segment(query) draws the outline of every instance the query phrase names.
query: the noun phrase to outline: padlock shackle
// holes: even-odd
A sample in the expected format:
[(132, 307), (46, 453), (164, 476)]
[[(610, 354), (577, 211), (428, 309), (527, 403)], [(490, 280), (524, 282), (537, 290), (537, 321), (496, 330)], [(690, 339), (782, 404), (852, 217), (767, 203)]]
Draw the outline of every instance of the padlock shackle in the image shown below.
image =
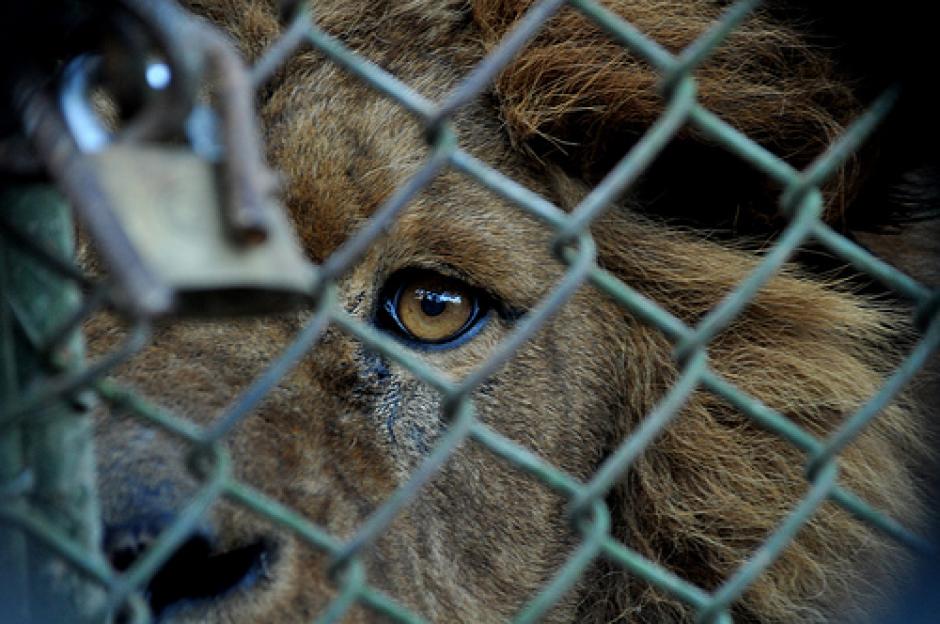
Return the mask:
[(100, 72), (101, 60), (97, 55), (84, 54), (73, 59), (65, 66), (60, 80), (59, 101), (63, 119), (78, 149), (84, 153), (94, 153), (103, 150), (112, 140), (111, 134), (90, 104), (91, 78)]

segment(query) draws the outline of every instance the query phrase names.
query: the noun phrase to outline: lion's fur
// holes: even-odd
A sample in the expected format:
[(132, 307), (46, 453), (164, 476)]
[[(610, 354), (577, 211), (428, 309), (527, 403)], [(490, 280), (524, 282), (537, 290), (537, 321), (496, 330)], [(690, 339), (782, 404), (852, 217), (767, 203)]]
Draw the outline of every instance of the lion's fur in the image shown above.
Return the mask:
[[(237, 474), (340, 537), (349, 537), (421, 460), (442, 430), (436, 394), (332, 327), (313, 353), (234, 434), (230, 442)], [(467, 443), (365, 558), (369, 580), (432, 621), (495, 622), (510, 617), (550, 579), (578, 541), (565, 520), (566, 502), (476, 444)], [(753, 424), (724, 401), (700, 389), (609, 497), (614, 533), (623, 543), (707, 589), (714, 589), (755, 551), (807, 491), (803, 452)], [(498, 80), (493, 92), (462, 111), (455, 124), (465, 149), (569, 210), (602, 172), (593, 165), (603, 150), (621, 149), (662, 110), (653, 73), (571, 12), (560, 15)], [(588, 286), (475, 395), (480, 420), (584, 481), (655, 405), (678, 375), (670, 341)], [(892, 304), (855, 293), (850, 284), (788, 267), (709, 346), (709, 363), (719, 375), (819, 436), (830, 433), (879, 388), (896, 362), (909, 330)], [(321, 262), (420, 164), (427, 153), (420, 129), (402, 110), (310, 51), (293, 58), (265, 90), (262, 112), (271, 161), (284, 172), (286, 201), (309, 256)], [(343, 306), (368, 322), (382, 281), (401, 267), (420, 266), (460, 276), (521, 311), (531, 308), (565, 270), (549, 253), (552, 232), (456, 172), (446, 172), (420, 196), (339, 286)], [(807, 46), (797, 31), (761, 14), (744, 23), (700, 73), (700, 101), (764, 144), (804, 163), (819, 152), (860, 108), (846, 82), (840, 82), (824, 51)], [(441, 97), (497, 40), (530, 2), (328, 1), (314, 3), (319, 24), (429, 97)], [(890, 578), (891, 561), (901, 560), (894, 544), (829, 502), (733, 607), (740, 622), (825, 621), (871, 603), (871, 585)], [(688, 323), (697, 321), (755, 267), (760, 255), (663, 224), (628, 197), (593, 226), (601, 266)], [(284, 317), (231, 323), (182, 323), (161, 330), (151, 349), (120, 371), (121, 378), (203, 423), (225, 406), (290, 339), (300, 320)], [(279, 535), (279, 557), (265, 583), (191, 618), (233, 622), (310, 620), (335, 592), (322, 555), (227, 503), (213, 515), (223, 545), (237, 545), (258, 534)], [(916, 525), (921, 512), (912, 466), (926, 455), (918, 407), (904, 397), (882, 413), (840, 457), (840, 483), (888, 514)], [(548, 622), (684, 622), (692, 616), (688, 606), (613, 565), (599, 561), (559, 603)], [(180, 462), (162, 458), (174, 444), (148, 438), (132, 424), (104, 426), (99, 444), (105, 511), (117, 517), (130, 513), (114, 481), (158, 478), (174, 484), (165, 504), (175, 507), (192, 489)], [(625, 0), (606, 4), (673, 51), (706, 29), (724, 3)], [(250, 0), (189, 1), (189, 5), (231, 32), (251, 59), (280, 32), (273, 7)], [(456, 350), (426, 353), (425, 358), (457, 379), (476, 367), (511, 328), (512, 319), (494, 319), (478, 337)], [(585, 156), (576, 173), (532, 137), (542, 137)], [(90, 341), (100, 349), (117, 337), (110, 321), (90, 325)], [(349, 618), (369, 622), (376, 616), (357, 606)], [(836, 222), (847, 207), (834, 200), (829, 215)], [(845, 175), (839, 193), (850, 198), (852, 177)]]

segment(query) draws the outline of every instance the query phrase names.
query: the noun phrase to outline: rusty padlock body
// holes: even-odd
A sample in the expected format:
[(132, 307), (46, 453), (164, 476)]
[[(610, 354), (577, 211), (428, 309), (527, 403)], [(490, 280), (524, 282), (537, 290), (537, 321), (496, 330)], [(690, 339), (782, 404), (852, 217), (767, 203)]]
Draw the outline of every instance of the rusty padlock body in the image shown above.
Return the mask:
[(114, 143), (97, 153), (87, 155), (94, 163), (103, 189), (113, 199), (112, 210), (144, 263), (173, 292), (173, 314), (192, 316), (249, 314), (281, 311), (301, 304), (309, 295), (316, 268), (305, 258), (281, 208), (273, 205), (267, 212), (269, 231), (266, 240), (252, 245), (237, 244), (225, 230), (216, 165), (196, 155), (185, 147), (162, 145), (125, 145)]

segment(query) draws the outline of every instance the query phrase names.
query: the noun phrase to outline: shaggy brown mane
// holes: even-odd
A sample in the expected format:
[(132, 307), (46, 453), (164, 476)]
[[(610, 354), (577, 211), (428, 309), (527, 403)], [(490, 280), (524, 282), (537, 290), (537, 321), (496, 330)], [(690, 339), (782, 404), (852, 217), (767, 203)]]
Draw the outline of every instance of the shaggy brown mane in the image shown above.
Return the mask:
[[(573, 8), (564, 7), (498, 79), (494, 89), (502, 104), (502, 116), (516, 145), (552, 145), (555, 153), (568, 154), (588, 176), (597, 178), (596, 164), (621, 156), (630, 140), (646, 129), (663, 111), (659, 74)], [(843, 76), (839, 76), (825, 50), (814, 48), (796, 31), (757, 12), (735, 29), (696, 73), (699, 102), (740, 130), (798, 167), (818, 155), (860, 110), (860, 104)], [(603, 3), (668, 50), (676, 54), (705, 32), (722, 13), (722, 3), (706, 0), (680, 2), (613, 0)], [(488, 49), (494, 47), (534, 0), (473, 0), (473, 10)], [(830, 221), (839, 221), (851, 195), (852, 163), (848, 164), (826, 189), (832, 198), (826, 215)]]
[[(617, 536), (645, 556), (661, 562), (682, 578), (693, 578), (714, 590), (762, 544), (806, 491), (803, 452), (754, 425), (737, 410), (706, 391), (698, 391), (652, 449), (640, 456), (622, 488), (611, 498)], [(789, 270), (769, 283), (747, 312), (709, 346), (709, 364), (729, 382), (823, 438), (879, 389), (888, 370), (898, 359), (903, 323), (886, 308), (848, 296), (840, 285), (817, 283)], [(897, 547), (828, 502), (772, 567), (750, 587), (734, 610), (735, 622), (828, 622), (837, 617), (861, 617), (861, 612), (848, 615), (862, 585), (874, 589), (889, 576), (888, 567), (877, 559)], [(654, 236), (636, 231), (638, 217), (614, 216), (597, 228), (602, 260), (616, 275), (691, 324), (757, 264), (753, 257), (665, 232)], [(908, 471), (928, 455), (912, 407), (903, 400), (883, 412), (869, 430), (842, 455), (840, 482), (869, 502), (897, 517), (917, 517), (916, 491)], [(624, 413), (614, 440), (626, 437), (676, 378), (671, 346), (660, 333), (626, 320)], [(594, 604), (593, 621), (668, 622), (693, 618), (688, 606), (612, 567), (599, 577), (609, 593)]]

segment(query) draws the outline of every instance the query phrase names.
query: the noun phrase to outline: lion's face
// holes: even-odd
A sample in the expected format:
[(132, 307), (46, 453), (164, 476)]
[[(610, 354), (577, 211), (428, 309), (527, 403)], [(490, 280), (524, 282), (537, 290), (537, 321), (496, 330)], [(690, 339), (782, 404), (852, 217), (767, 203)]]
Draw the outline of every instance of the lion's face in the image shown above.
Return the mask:
[[(457, 173), (446, 173), (415, 200), (391, 230), (337, 286), (337, 307), (395, 340), (446, 378), (458, 382), (480, 367), (562, 275), (565, 266), (551, 255), (551, 231)], [(251, 484), (296, 510), (338, 538), (347, 539), (426, 460), (449, 427), (440, 392), (333, 325), (296, 370), (232, 436), (233, 468)], [(577, 541), (564, 517), (565, 500), (468, 440), (365, 555), (367, 579), (437, 621), (499, 621), (508, 618), (550, 578)], [(279, 101), (271, 128), (276, 160), (288, 173), (289, 204), (308, 226), (307, 248), (312, 257), (324, 258), (357, 229), (364, 217), (406, 180), (428, 151), (407, 114), (321, 63), (304, 80), (305, 89)], [(611, 441), (624, 386), (622, 371), (627, 358), (624, 316), (610, 299), (586, 289), (472, 395), (478, 420), (581, 479), (587, 479)], [(126, 376), (205, 423), (218, 414), (302, 326), (298, 318), (167, 328)], [(335, 591), (323, 554), (226, 506), (215, 513), (220, 552), (263, 542), (268, 549), (268, 575), (217, 613), (253, 614), (243, 621), (258, 621), (279, 614), (279, 621), (298, 621), (321, 610)], [(167, 449), (149, 438), (104, 470), (122, 478), (175, 482), (186, 467), (166, 457)], [(180, 368), (156, 380), (147, 362), (178, 361)], [(481, 136), (493, 132), (485, 117), (467, 125)], [(575, 600), (570, 597), (558, 617), (562, 621), (574, 618)], [(123, 429), (102, 444), (126, 445), (129, 432)], [(506, 151), (503, 162), (517, 171), (523, 168)], [(207, 617), (204, 607), (194, 607), (194, 619)]]
[[(476, 370), (563, 275), (565, 266), (551, 255), (552, 231), (457, 172), (446, 172), (412, 202), (392, 228), (337, 286), (337, 306), (396, 341), (455, 383)], [(265, 493), (290, 506), (338, 538), (347, 539), (426, 460), (449, 427), (439, 392), (333, 325), (296, 370), (232, 436), (234, 470)], [(564, 516), (565, 500), (469, 440), (363, 556), (367, 579), (407, 605), (437, 621), (500, 621), (510, 617), (549, 579), (577, 542)], [(308, 58), (276, 89), (263, 110), (273, 162), (286, 174), (286, 197), (309, 256), (322, 262), (429, 157), (417, 123), (406, 111), (320, 59)], [(478, 421), (523, 445), (580, 479), (587, 479), (608, 446), (623, 388), (620, 371), (626, 357), (623, 313), (606, 297), (586, 289), (472, 395)], [(130, 367), (124, 376), (203, 423), (210, 421), (300, 329), (302, 313), (295, 318), (168, 328), (157, 336), (152, 350)], [(302, 621), (314, 616), (335, 595), (338, 579), (327, 578), (327, 556), (225, 504), (214, 515), (217, 554), (260, 545), (265, 549), (266, 575), (217, 605), (169, 611), (195, 620)], [(141, 488), (178, 490), (186, 469), (173, 445), (142, 437), (137, 447), (118, 456), (106, 453), (102, 490), (108, 492), (112, 478), (141, 482)], [(526, 180), (532, 189), (558, 200), (558, 190), (526, 173), (526, 163), (501, 141), (495, 111), (478, 104), (462, 118), (458, 131), (489, 161)], [(458, 76), (454, 66), (423, 67), (419, 87), (439, 94)], [(103, 447), (134, 445), (136, 427), (104, 432)], [(181, 367), (156, 379), (150, 366), (172, 357)], [(557, 614), (560, 621), (573, 619), (577, 601), (571, 595)], [(158, 497), (167, 512), (193, 490)], [(124, 500), (113, 502), (113, 515), (141, 515), (141, 501), (130, 502), (137, 510), (121, 510)]]
[[(442, 377), (458, 384), (481, 367), (564, 276), (567, 267), (552, 254), (553, 230), (457, 171), (447, 170), (414, 198), (388, 231), (336, 285), (336, 307), (399, 344)], [(338, 540), (348, 540), (427, 462), (455, 422), (440, 393), (333, 322), (296, 368), (227, 439), (236, 476), (313, 522)], [(432, 621), (495, 622), (511, 618), (546, 585), (580, 542), (566, 499), (470, 438), (359, 555), (367, 582)], [(769, 534), (803, 492), (799, 452), (749, 424), (731, 406), (701, 392), (608, 499), (615, 537), (696, 583), (715, 588)], [(511, 359), (477, 385), (471, 397), (478, 422), (584, 482), (667, 390), (678, 372), (666, 337), (636, 320), (600, 291), (585, 285)], [(266, 93), (261, 107), (270, 159), (285, 175), (285, 199), (308, 256), (324, 263), (430, 156), (421, 128), (405, 110), (311, 52), (292, 60)], [(843, 292), (790, 273), (780, 277), (711, 349), (715, 368), (749, 392), (818, 432), (828, 431), (882, 378), (864, 350), (885, 339), (880, 314)], [(330, 555), (229, 499), (216, 505), (188, 550), (167, 566), (150, 588), (154, 608), (183, 622), (311, 621), (337, 595), (353, 569), (330, 570)], [(150, 349), (119, 371), (120, 379), (202, 424), (209, 424), (301, 330), (307, 313), (283, 317), (220, 323), (178, 323), (159, 331)], [(697, 320), (755, 265), (752, 256), (672, 230), (627, 208), (628, 200), (593, 227), (601, 265), (688, 322)], [(464, 7), (343, 3), (318, 5), (320, 23), (430, 97), (439, 98), (484, 54), (484, 38)], [(100, 483), (112, 549), (124, 562), (192, 498), (199, 485), (189, 474), (181, 444), (112, 415), (99, 426)], [(747, 595), (741, 612), (778, 618), (796, 603), (810, 614), (845, 591), (807, 563), (817, 540), (832, 539), (841, 545), (826, 554), (828, 568), (846, 576), (858, 559), (856, 544), (874, 544), (872, 533), (833, 510), (805, 530), (806, 544), (796, 544)], [(514, 144), (502, 127), (505, 111), (487, 96), (464, 108), (453, 123), (464, 149), (564, 209), (570, 209), (589, 189), (589, 178), (545, 164)], [(597, 562), (550, 612), (550, 622), (612, 617), (676, 618), (685, 611), (668, 597)], [(909, 417), (898, 410), (877, 425), (898, 435), (864, 437), (849, 454), (842, 477), (883, 507), (906, 509), (909, 489), (894, 446), (909, 437)], [(235, 1), (195, 7), (237, 32), (251, 53), (278, 31), (267, 8)], [(101, 321), (88, 328), (91, 344), (107, 345), (112, 327)], [(350, 621), (374, 621), (375, 613), (360, 605), (350, 611)], [(794, 585), (794, 569), (807, 574)]]

